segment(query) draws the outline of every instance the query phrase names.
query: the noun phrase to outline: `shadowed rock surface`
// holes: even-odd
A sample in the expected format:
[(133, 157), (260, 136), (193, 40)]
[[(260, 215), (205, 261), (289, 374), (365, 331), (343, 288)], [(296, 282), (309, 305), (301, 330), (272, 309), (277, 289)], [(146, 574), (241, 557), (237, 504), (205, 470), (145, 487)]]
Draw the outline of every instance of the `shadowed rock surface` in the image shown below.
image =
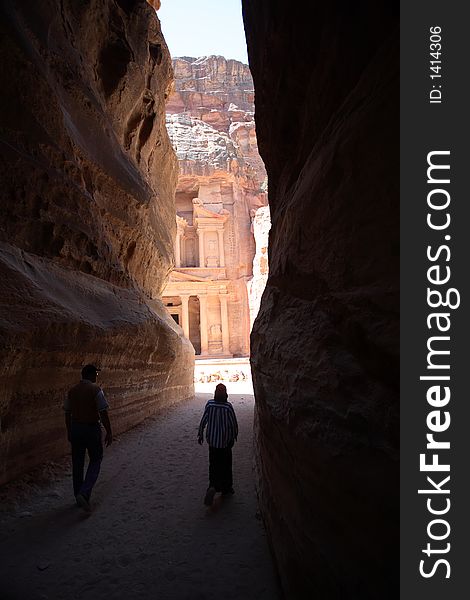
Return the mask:
[(146, 2), (125, 0), (47, 1), (39, 3), (5, 0), (1, 6), (1, 45), (0, 78), (2, 89), (0, 120), (1, 199), (0, 214), (0, 310), (0, 382), (0, 484), (36, 464), (67, 450), (61, 408), (66, 389), (74, 383), (84, 362), (95, 361), (103, 367), (102, 383), (112, 407), (115, 432), (130, 428), (162, 406), (190, 396), (193, 392), (192, 374), (193, 348), (182, 337), (158, 299), (173, 264), (174, 205), (177, 165), (165, 128), (165, 104), (172, 82), (171, 60), (154, 11)]
[(243, 1), (250, 64), (254, 80), (258, 144), (268, 172), (271, 221), (268, 283), (252, 336), (252, 362), (256, 399), (256, 450), (261, 505), (288, 599), (390, 599), (398, 597), (398, 488), (398, 331), (398, 225), (398, 5), (394, 3), (293, 3), (287, 10), (280, 2)]

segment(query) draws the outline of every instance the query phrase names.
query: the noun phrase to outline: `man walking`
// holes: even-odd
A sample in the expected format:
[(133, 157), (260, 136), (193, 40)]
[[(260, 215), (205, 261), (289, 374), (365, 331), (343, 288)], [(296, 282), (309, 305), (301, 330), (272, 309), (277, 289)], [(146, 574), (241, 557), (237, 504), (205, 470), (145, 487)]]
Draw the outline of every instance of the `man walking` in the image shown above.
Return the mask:
[[(81, 374), (82, 380), (69, 391), (64, 403), (65, 417), (68, 439), (72, 447), (73, 481), (73, 488), (77, 504), (86, 511), (91, 512), (90, 501), (92, 489), (99, 475), (103, 452), (101, 423), (106, 431), (105, 443), (108, 447), (112, 442), (112, 432), (108, 412), (109, 407), (103, 392), (96, 383), (97, 375), (100, 369), (90, 363), (83, 367)], [(86, 450), (88, 451), (89, 463), (84, 479), (84, 467)]]

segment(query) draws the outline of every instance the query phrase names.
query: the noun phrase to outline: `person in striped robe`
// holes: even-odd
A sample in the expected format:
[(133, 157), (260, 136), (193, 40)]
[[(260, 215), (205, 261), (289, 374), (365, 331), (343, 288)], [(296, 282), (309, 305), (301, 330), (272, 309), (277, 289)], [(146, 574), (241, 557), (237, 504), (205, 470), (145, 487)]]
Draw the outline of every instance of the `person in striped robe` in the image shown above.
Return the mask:
[(202, 446), (204, 437), (204, 430), (207, 426), (206, 439), (209, 445), (209, 485), (204, 500), (204, 505), (211, 506), (215, 495), (219, 491), (224, 495), (233, 494), (232, 459), (232, 448), (238, 436), (238, 424), (233, 406), (229, 401), (225, 384), (219, 383), (216, 387), (213, 399), (207, 402), (199, 427), (198, 436), (198, 442)]

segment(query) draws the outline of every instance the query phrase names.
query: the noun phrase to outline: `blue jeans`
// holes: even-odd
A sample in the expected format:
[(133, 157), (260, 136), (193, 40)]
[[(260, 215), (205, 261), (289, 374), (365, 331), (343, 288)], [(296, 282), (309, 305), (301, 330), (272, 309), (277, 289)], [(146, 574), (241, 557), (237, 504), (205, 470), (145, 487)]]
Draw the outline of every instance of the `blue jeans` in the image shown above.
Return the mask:
[[(100, 470), (101, 463), (103, 456), (103, 450), (101, 428), (100, 423), (94, 424), (73, 423), (72, 421), (71, 430), (72, 459), (73, 469), (73, 487), (75, 496), (80, 494), (89, 500), (92, 489), (97, 480)], [(86, 451), (88, 451), (89, 461), (88, 467), (84, 479), (84, 467)]]

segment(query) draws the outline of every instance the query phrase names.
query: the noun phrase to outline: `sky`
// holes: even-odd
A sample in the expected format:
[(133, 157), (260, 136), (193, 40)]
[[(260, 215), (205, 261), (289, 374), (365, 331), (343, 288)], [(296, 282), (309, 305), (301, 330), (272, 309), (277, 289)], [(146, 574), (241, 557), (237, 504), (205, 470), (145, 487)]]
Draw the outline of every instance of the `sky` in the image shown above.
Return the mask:
[(235, 59), (247, 64), (248, 62), (241, 10), (241, 0), (162, 0), (158, 16), (161, 22), (162, 30), (172, 57), (183, 56), (197, 57), (214, 54), (223, 56), (228, 59)]

